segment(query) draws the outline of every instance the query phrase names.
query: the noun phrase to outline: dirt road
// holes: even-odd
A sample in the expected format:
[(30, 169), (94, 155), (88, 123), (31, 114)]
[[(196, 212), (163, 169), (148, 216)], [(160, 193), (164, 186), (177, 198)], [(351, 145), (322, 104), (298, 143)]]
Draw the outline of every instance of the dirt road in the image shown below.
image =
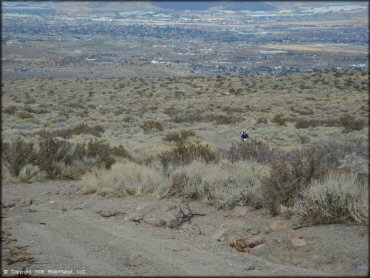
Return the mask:
[[(333, 268), (326, 271), (321, 267), (311, 268), (296, 266), (303, 263), (288, 264), (283, 258), (276, 258), (274, 263), (261, 253), (242, 253), (237, 251), (226, 242), (213, 236), (220, 229), (226, 229), (231, 236), (233, 231), (246, 231), (245, 227), (257, 227), (257, 223), (262, 227), (275, 220), (256, 211), (253, 215), (242, 218), (231, 218), (229, 211), (222, 211), (198, 202), (189, 204), (194, 211), (205, 213), (207, 216), (195, 216), (190, 223), (185, 223), (178, 229), (171, 229), (167, 227), (157, 227), (144, 223), (149, 219), (164, 219), (168, 222), (179, 210), (182, 205), (178, 199), (160, 200), (147, 197), (132, 197), (124, 199), (103, 197), (94, 195), (81, 195), (77, 192), (78, 182), (52, 182), (44, 183), (3, 185), (2, 234), (2, 269), (10, 274), (11, 270), (27, 270), (35, 274), (36, 269), (50, 276), (50, 271), (58, 271), (64, 275), (118, 275), (122, 276), (135, 275), (299, 275), (332, 275), (349, 273), (349, 267), (337, 271)], [(353, 248), (363, 247), (356, 250), (357, 257), (352, 259), (364, 263), (368, 248), (363, 246), (363, 235), (353, 235), (354, 240), (359, 240)], [(292, 251), (282, 247), (284, 243), (280, 242), (281, 256), (289, 259), (286, 254)], [(277, 240), (293, 231), (282, 231), (274, 233)], [(367, 227), (348, 229), (348, 233), (366, 231)], [(274, 236), (262, 235), (273, 242)], [(270, 250), (266, 248), (266, 253), (273, 254)], [(332, 231), (337, 226), (331, 226)], [(338, 265), (344, 265), (339, 260)]]

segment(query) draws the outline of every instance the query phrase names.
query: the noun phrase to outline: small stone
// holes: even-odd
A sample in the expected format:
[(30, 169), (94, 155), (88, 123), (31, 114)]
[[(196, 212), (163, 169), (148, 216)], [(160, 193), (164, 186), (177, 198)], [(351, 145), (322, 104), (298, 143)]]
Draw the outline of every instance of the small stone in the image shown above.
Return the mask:
[(112, 209), (103, 209), (105, 210), (100, 210), (96, 212), (101, 215), (103, 217), (111, 217), (117, 215), (117, 211)]
[(166, 213), (167, 212), (171, 211), (177, 208), (177, 206), (175, 205), (171, 206), (170, 206), (166, 209)]
[(287, 247), (289, 250), (294, 249), (292, 248), (302, 247), (306, 245), (306, 241), (303, 239), (295, 238), (293, 238), (291, 239), (286, 242), (287, 246)]
[(212, 237), (212, 239), (218, 241), (222, 242), (226, 240), (227, 240), (228, 236), (228, 231), (226, 229), (222, 229), (224, 230), (221, 230), (215, 233)]
[(279, 220), (273, 223), (270, 227), (269, 232), (271, 229), (271, 232), (279, 231), (287, 229), (290, 225), (290, 224), (289, 220), (285, 219), (283, 220)]
[(144, 215), (146, 214), (143, 213), (135, 213), (128, 215), (123, 219), (134, 222), (139, 222), (139, 223), (144, 219)]
[(265, 247), (265, 243), (261, 243), (263, 244), (258, 245), (251, 249), (251, 251), (255, 252), (260, 250), (264, 248)]
[(16, 203), (13, 201), (9, 201), (11, 202), (6, 202), (2, 204), (2, 207), (5, 208), (11, 208), (16, 206)]
[(262, 237), (258, 236), (253, 236), (249, 238), (246, 241), (246, 243), (247, 247), (252, 248), (257, 247), (255, 246), (261, 245), (264, 241), (264, 239)]
[(256, 266), (252, 264), (253, 265), (250, 265), (247, 269), (248, 271), (252, 271), (256, 269)]
[(361, 266), (357, 266), (355, 269), (354, 274), (356, 276), (368, 276), (368, 267), (364, 265), (359, 265)]
[(136, 209), (136, 210), (140, 210), (145, 208), (149, 206), (149, 204), (145, 203), (141, 203), (143, 204), (139, 204)]
[(166, 225), (166, 221), (162, 219), (148, 219), (144, 221), (144, 223), (157, 227), (162, 227)]
[(27, 198), (21, 199), (20, 204), (21, 202), (22, 206), (29, 206), (33, 204), (33, 199), (32, 199), (28, 197)]
[(248, 214), (248, 213), (256, 211), (256, 209), (254, 207), (250, 206), (236, 206), (232, 211), (230, 215), (230, 216), (235, 217), (242, 217)]

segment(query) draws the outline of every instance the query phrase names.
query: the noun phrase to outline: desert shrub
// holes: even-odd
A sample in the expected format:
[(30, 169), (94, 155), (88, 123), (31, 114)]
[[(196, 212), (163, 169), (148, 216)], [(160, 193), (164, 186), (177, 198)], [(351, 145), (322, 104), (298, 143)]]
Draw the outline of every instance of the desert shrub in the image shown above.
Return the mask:
[(187, 199), (202, 199), (208, 203), (216, 206), (219, 208), (226, 208), (234, 206), (238, 204), (244, 205), (248, 204), (258, 207), (261, 205), (260, 186), (260, 178), (268, 172), (268, 167), (262, 165), (251, 161), (243, 161), (233, 162), (223, 159), (216, 163), (208, 163), (198, 160), (192, 161), (190, 164), (178, 167), (171, 173), (170, 177), (169, 186), (165, 192), (161, 193), (166, 196), (178, 196)]
[(276, 214), (280, 213), (281, 205), (288, 206), (293, 204), (296, 200), (302, 196), (302, 192), (312, 180), (319, 179), (323, 177), (328, 171), (334, 167), (329, 153), (328, 149), (316, 146), (312, 147), (289, 152), (280, 159), (272, 161), (270, 175), (263, 178), (262, 188), (264, 199), (264, 205), (272, 214)]
[(127, 161), (125, 162), (117, 163), (112, 166), (110, 170), (104, 169), (95, 169), (83, 176), (82, 175), (80, 191), (85, 194), (92, 193), (97, 193), (103, 195), (118, 196), (137, 195), (154, 193), (161, 186), (166, 186), (167, 178), (155, 169), (148, 166), (137, 164), (133, 162)]
[(341, 117), (340, 116), (339, 120), (341, 124), (344, 128), (346, 132), (348, 132), (354, 130), (360, 130), (364, 128), (367, 124), (365, 120), (357, 119), (350, 115), (345, 115)]
[(306, 135), (300, 135), (298, 138), (298, 139), (301, 144), (305, 144), (310, 143), (310, 137)]
[(21, 138), (16, 139), (9, 143), (3, 142), (2, 145), (2, 161), (8, 168), (10, 172), (14, 176), (18, 176), (22, 168), (26, 165), (32, 163), (35, 159), (35, 154), (36, 154), (33, 143), (28, 143)]
[(32, 119), (33, 117), (33, 115), (29, 113), (21, 113), (17, 115), (19, 119)]
[(360, 180), (366, 180), (368, 177), (368, 168), (369, 164), (368, 159), (359, 156), (354, 153), (349, 153), (351, 154), (348, 154), (342, 159), (340, 161), (339, 169), (343, 169), (349, 172), (351, 172), (357, 175)]
[(286, 125), (286, 123), (289, 119), (288, 118), (284, 118), (282, 113), (278, 114), (277, 114), (272, 118), (271, 122), (276, 123), (280, 125)]
[(336, 119), (315, 120), (314, 120), (298, 119), (296, 121), (295, 127), (298, 129), (313, 127), (322, 126), (338, 126), (340, 125), (338, 120)]
[(188, 137), (195, 136), (195, 134), (193, 131), (189, 130), (182, 130), (178, 132), (170, 132), (165, 135), (164, 140), (170, 142), (174, 142), (178, 145), (183, 145)]
[(295, 222), (309, 224), (309, 225), (320, 224), (338, 223), (349, 220), (355, 221), (359, 223), (368, 223), (368, 191), (367, 182), (358, 182), (356, 176), (351, 174), (345, 174), (331, 173), (322, 181), (313, 181), (304, 191), (301, 198), (294, 203), (292, 207), (286, 210), (288, 216), (292, 217)]
[(81, 123), (73, 128), (71, 132), (72, 132), (72, 134), (78, 135), (83, 133), (84, 134), (91, 134), (97, 137), (100, 137), (101, 135), (105, 130), (105, 128), (104, 127), (100, 125), (96, 125), (92, 127), (88, 126), (87, 124)]
[[(359, 159), (368, 161), (368, 145), (366, 141), (361, 139), (352, 139), (350, 140), (334, 141), (322, 140), (309, 147), (292, 151), (274, 160), (270, 164), (271, 170), (269, 176), (264, 177), (262, 184), (262, 188), (264, 200), (264, 206), (273, 214), (279, 213), (282, 206), (290, 207), (299, 200), (303, 198), (303, 193), (311, 182), (316, 181), (320, 181), (324, 178), (326, 174), (333, 170), (343, 169), (349, 165), (343, 161), (348, 154), (357, 155), (357, 160)], [(359, 181), (364, 180), (364, 178), (360, 178)]]
[(60, 177), (60, 172), (58, 168), (54, 167), (54, 162), (63, 162), (66, 164), (71, 164), (73, 160), (73, 156), (74, 152), (72, 144), (66, 141), (59, 140), (53, 137), (47, 137), (49, 138), (44, 138), (40, 140), (38, 149), (36, 159), (34, 164), (38, 165), (41, 170), (46, 172), (49, 178), (53, 178)]
[(212, 161), (218, 161), (218, 154), (211, 150), (210, 145), (192, 144), (184, 146), (179, 146), (169, 151), (166, 151), (159, 155), (159, 159), (163, 166), (166, 171), (167, 167), (171, 164), (175, 166), (187, 164), (194, 160), (202, 160), (208, 163)]
[(102, 141), (94, 140), (90, 140), (87, 144), (86, 149), (86, 153), (84, 154), (88, 157), (92, 157), (97, 158), (97, 163), (99, 166), (101, 165), (108, 169), (110, 168), (112, 164), (116, 161), (114, 157), (115, 156), (121, 157), (124, 158), (131, 158), (129, 154), (125, 149), (123, 146), (113, 147), (112, 148), (109, 144)]
[[(37, 177), (41, 176), (37, 172), (42, 173), (42, 177), (62, 179), (65, 178), (74, 179), (79, 177), (85, 172), (94, 167), (104, 167), (108, 169), (116, 160), (116, 157), (132, 159), (123, 146), (112, 147), (107, 143), (95, 140), (90, 140), (86, 145), (85, 143), (73, 145), (67, 141), (57, 139), (51, 134), (46, 134), (45, 137), (41, 137), (39, 141), (35, 143), (26, 143), (23, 139), (18, 138), (10, 143), (2, 143), (2, 164), (8, 169), (12, 176), (19, 177), (23, 168), (21, 179), (32, 181), (33, 176)], [(31, 165), (39, 170), (36, 171)]]
[(200, 122), (204, 120), (205, 118), (204, 114), (203, 116), (203, 111), (192, 111), (194, 112), (183, 114), (175, 114), (174, 118), (173, 116), (173, 121), (176, 123), (181, 123), (190, 122), (188, 123)]
[[(314, 111), (310, 108), (306, 106), (302, 108), (300, 108), (292, 109), (293, 112), (296, 112), (300, 114), (301, 115), (313, 115), (314, 113)], [(311, 98), (309, 99), (307, 100), (315, 100)]]
[(153, 120), (147, 120), (149, 121), (145, 121), (141, 126), (141, 127), (146, 133), (152, 131), (154, 129), (161, 131), (163, 130), (163, 127), (161, 123), (157, 121)]
[(240, 142), (234, 143), (228, 151), (224, 154), (228, 159), (232, 161), (243, 160), (248, 160), (252, 159), (260, 163), (268, 163), (279, 158), (282, 154), (282, 152), (272, 148), (262, 141), (257, 139), (251, 139), (246, 142)]
[(17, 111), (17, 107), (12, 105), (13, 106), (9, 106), (3, 109), (3, 112), (9, 114), (15, 114)]
[(267, 124), (267, 119), (264, 117), (259, 117), (257, 120), (257, 124)]

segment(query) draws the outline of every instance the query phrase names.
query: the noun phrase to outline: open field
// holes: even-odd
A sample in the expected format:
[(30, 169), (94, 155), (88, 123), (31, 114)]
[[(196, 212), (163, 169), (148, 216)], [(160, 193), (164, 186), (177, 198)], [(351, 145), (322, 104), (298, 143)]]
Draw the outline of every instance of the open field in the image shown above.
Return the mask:
[[(170, 148), (175, 145), (164, 140), (166, 134), (180, 130), (187, 130), (196, 132), (210, 131), (214, 133), (209, 138), (196, 136), (189, 138), (190, 142), (199, 142), (229, 146), (239, 139), (240, 129), (251, 129), (251, 136), (274, 146), (293, 148), (301, 145), (301, 137), (307, 137), (310, 143), (326, 138), (367, 138), (367, 125), (359, 130), (353, 130), (349, 133), (343, 133), (343, 128), (339, 125), (326, 126), (322, 124), (306, 128), (296, 128), (296, 124), (301, 120), (333, 120), (348, 115), (367, 123), (368, 77), (367, 73), (339, 74), (330, 73), (266, 77), (242, 77), (200, 78), (194, 77), (147, 79), (143, 78), (101, 79), (76, 78), (66, 79), (46, 79), (36, 78), (24, 80), (3, 80), (3, 138), (5, 142), (17, 135), (23, 135), (27, 138), (32, 138), (35, 133), (41, 130), (71, 129), (81, 124), (92, 126), (100, 125), (105, 129), (100, 138), (114, 145), (123, 144), (137, 157), (143, 158)], [(90, 134), (72, 135), (68, 140), (79, 142), (95, 137)], [(156, 128), (142, 129), (143, 124), (149, 121), (159, 122), (162, 130)], [(274, 122), (274, 118), (281, 114), (285, 119), (284, 124)], [(30, 117), (20, 118), (26, 113)]]

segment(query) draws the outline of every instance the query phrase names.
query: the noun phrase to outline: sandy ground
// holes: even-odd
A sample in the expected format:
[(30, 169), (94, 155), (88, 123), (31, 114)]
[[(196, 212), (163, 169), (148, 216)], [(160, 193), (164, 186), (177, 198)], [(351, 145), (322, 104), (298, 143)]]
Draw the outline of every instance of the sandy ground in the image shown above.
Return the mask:
[[(50, 271), (61, 271), (60, 274), (121, 276), (136, 275), (208, 275), (212, 276), (247, 275), (357, 275), (366, 274), (368, 261), (368, 225), (333, 224), (295, 229), (287, 220), (266, 215), (260, 210), (252, 211), (238, 217), (232, 216), (232, 210), (218, 210), (199, 201), (190, 202), (189, 206), (194, 212), (207, 214), (203, 216), (196, 216), (175, 230), (165, 226), (159, 227), (148, 224), (148, 220), (163, 219), (168, 223), (186, 205), (177, 199), (161, 200), (145, 196), (122, 198), (110, 198), (94, 195), (82, 195), (78, 193), (78, 182), (53, 181), (44, 183), (24, 184), (3, 184), (2, 192), (2, 270), (10, 275), (16, 271), (30, 271), (32, 275), (43, 273), (50, 276)], [(265, 243), (251, 249), (249, 253), (239, 252), (229, 244), (236, 239), (255, 235), (261, 237)], [(289, 240), (293, 238), (300, 238), (305, 242), (304, 246), (293, 247)], [(271, 231), (271, 224), (285, 223), (284, 229)]]

